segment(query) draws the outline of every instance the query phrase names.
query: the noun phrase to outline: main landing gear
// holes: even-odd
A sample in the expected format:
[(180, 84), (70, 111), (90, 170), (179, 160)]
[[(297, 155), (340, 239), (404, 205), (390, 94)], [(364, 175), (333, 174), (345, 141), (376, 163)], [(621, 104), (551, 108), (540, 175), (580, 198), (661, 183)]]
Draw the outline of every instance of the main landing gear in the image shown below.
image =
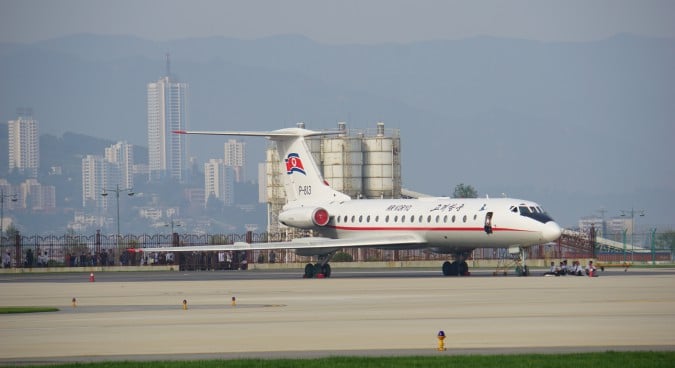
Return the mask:
[(526, 264), (526, 249), (523, 247), (518, 247), (518, 251), (520, 254), (519, 260), (518, 260), (516, 268), (516, 274), (519, 276), (529, 276), (530, 274), (529, 268)]
[(303, 278), (326, 278), (330, 277), (331, 273), (331, 268), (328, 262), (332, 257), (333, 253), (330, 254), (319, 256), (319, 261), (315, 264), (308, 263), (305, 267)]
[(442, 267), (442, 271), (444, 276), (469, 276), (470, 274), (468, 265), (466, 261), (469, 258), (467, 253), (455, 253), (455, 259), (452, 263), (448, 261), (444, 262)]

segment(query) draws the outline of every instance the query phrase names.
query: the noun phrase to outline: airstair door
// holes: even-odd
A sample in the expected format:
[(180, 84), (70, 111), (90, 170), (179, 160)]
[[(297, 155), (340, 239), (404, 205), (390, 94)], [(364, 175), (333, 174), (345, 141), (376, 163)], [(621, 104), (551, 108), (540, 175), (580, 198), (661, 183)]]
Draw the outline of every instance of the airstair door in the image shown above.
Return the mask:
[(493, 231), (492, 226), (492, 222), (493, 212), (487, 212), (485, 217), (484, 230), (487, 234), (492, 234)]

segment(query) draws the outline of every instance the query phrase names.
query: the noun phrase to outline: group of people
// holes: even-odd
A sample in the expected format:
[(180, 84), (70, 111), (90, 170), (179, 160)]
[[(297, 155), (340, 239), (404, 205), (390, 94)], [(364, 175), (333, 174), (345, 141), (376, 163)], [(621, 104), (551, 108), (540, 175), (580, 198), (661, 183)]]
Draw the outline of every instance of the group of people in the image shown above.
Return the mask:
[(549, 271), (544, 273), (545, 276), (563, 276), (568, 275), (597, 277), (597, 270), (591, 259), (588, 263), (584, 268), (579, 261), (574, 261), (570, 267), (567, 260), (563, 260), (557, 265), (553, 262), (551, 262)]
[(32, 250), (28, 249), (25, 254), (23, 258), (23, 262), (16, 263), (16, 261), (9, 251), (3, 254), (2, 259), (2, 268), (11, 268), (19, 265), (19, 267), (30, 268), (35, 266), (40, 267), (48, 267), (49, 259), (48, 253), (45, 251), (44, 253), (38, 252), (36, 257)]

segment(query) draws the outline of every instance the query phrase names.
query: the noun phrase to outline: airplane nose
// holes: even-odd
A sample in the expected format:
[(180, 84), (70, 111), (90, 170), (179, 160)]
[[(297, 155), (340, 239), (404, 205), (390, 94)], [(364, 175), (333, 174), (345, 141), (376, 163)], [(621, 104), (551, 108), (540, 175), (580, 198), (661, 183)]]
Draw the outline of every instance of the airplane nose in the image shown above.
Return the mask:
[(548, 221), (544, 226), (541, 233), (542, 234), (542, 238), (545, 242), (549, 242), (557, 240), (561, 235), (561, 228), (557, 223), (553, 221)]

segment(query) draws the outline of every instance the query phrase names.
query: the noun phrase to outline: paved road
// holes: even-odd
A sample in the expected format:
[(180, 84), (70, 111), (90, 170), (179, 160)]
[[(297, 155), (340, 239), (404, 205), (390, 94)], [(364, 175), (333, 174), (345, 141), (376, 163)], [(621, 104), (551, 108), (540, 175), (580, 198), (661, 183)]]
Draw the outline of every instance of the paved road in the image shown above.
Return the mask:
[[(164, 271), (142, 272), (96, 272), (95, 277), (96, 282), (180, 281), (237, 280), (254, 280), (277, 279), (289, 280), (302, 278), (303, 270), (299, 269), (285, 270), (211, 271)], [(443, 278), (440, 268), (334, 268), (331, 279), (370, 278)], [(0, 285), (4, 283), (41, 282), (59, 283), (88, 282), (90, 273), (83, 270), (82, 272), (68, 273), (0, 273)], [(627, 276), (639, 276), (652, 275), (656, 273), (675, 275), (675, 268), (650, 269), (646, 268), (633, 268), (624, 273), (624, 268), (608, 268), (605, 272), (600, 272), (600, 276), (606, 277)], [(488, 268), (473, 268), (471, 278), (493, 278), (494, 269)], [(541, 276), (547, 269), (536, 269), (531, 272), (533, 277)], [(507, 277), (516, 277), (513, 271), (509, 269)]]
[[(608, 270), (600, 277), (492, 277), (491, 272), (477, 270), (471, 278), (445, 278), (430, 270), (335, 270), (332, 279), (301, 279), (295, 271), (235, 272), (99, 273), (93, 283), (83, 274), (0, 275), (0, 305), (57, 306), (60, 312), (0, 316), (0, 364), (35, 362), (135, 359), (177, 359), (251, 357), (306, 357), (349, 354), (368, 355), (594, 351), (613, 350), (675, 350), (675, 270), (636, 270)], [(445, 330), (447, 351), (435, 352), (437, 332)], [(188, 310), (182, 310), (182, 300), (188, 300)], [(77, 299), (77, 308), (70, 305), (73, 297)], [(230, 305), (234, 295), (238, 305)]]

